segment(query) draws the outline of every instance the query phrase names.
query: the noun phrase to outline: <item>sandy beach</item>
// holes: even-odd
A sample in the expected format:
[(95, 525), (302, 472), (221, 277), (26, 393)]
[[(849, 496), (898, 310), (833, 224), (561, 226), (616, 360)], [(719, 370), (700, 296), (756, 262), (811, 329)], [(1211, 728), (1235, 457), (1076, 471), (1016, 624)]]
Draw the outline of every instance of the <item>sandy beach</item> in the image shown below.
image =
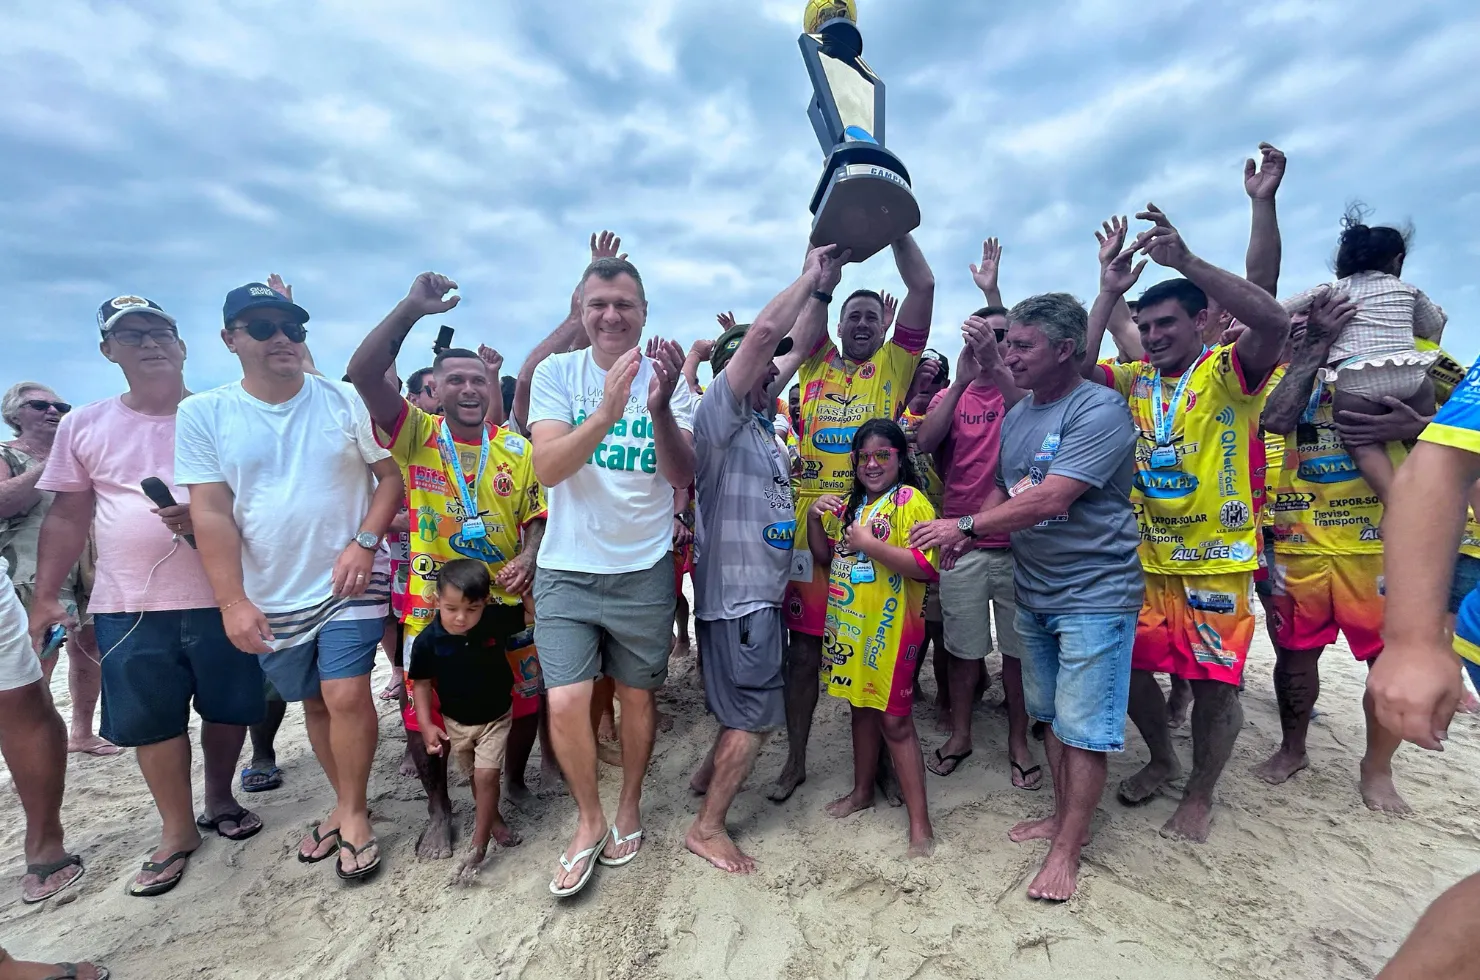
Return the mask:
[[(418, 782), (397, 775), (403, 734), (392, 706), (381, 704), (381, 740), (369, 793), (386, 865), (371, 883), (346, 888), (329, 866), (294, 861), (296, 842), (330, 806), (330, 792), (310, 753), (299, 708), (291, 709), (277, 744), (287, 783), (277, 792), (242, 797), (267, 823), (263, 834), (241, 845), (209, 837), (176, 890), (160, 899), (130, 899), (124, 888), (157, 841), (158, 820), (131, 753), (110, 759), (71, 756), (63, 816), (69, 845), (87, 860), (87, 878), (61, 899), (30, 909), (19, 902), (23, 819), (7, 775), (0, 774), (0, 942), (20, 958), (104, 961), (119, 980), (294, 978), (741, 978), (927, 980), (946, 978), (1369, 978), (1387, 960), (1432, 898), (1480, 865), (1474, 813), (1480, 798), (1480, 720), (1461, 716), (1442, 756), (1406, 747), (1398, 755), (1397, 783), (1416, 813), (1402, 819), (1368, 812), (1357, 794), (1357, 767), (1364, 741), (1360, 701), (1365, 670), (1339, 645), (1327, 650), (1320, 711), (1311, 733), (1312, 767), (1281, 787), (1268, 787), (1248, 771), (1277, 747), (1279, 726), (1270, 678), (1273, 654), (1260, 628), (1244, 700), (1248, 720), (1220, 789), (1213, 839), (1201, 846), (1165, 840), (1156, 833), (1176, 805), (1169, 796), (1130, 810), (1113, 799), (1113, 786), (1147, 758), (1132, 725), (1128, 752), (1114, 758), (1077, 898), (1062, 906), (1033, 903), (1024, 892), (1048, 844), (1013, 844), (1005, 834), (1014, 821), (1048, 812), (1050, 795), (1013, 790), (1008, 779), (1000, 685), (975, 716), (976, 752), (953, 777), (927, 777), (939, 849), (929, 862), (906, 863), (904, 811), (883, 806), (838, 822), (822, 812), (851, 782), (846, 705), (824, 696), (814, 730), (808, 781), (786, 805), (771, 804), (761, 792), (780, 769), (785, 740), (773, 739), (731, 812), (731, 830), (761, 866), (752, 878), (726, 876), (684, 851), (681, 838), (697, 807), (686, 782), (713, 738), (691, 657), (678, 658), (659, 705), (676, 723), (659, 737), (646, 787), (647, 844), (639, 859), (624, 869), (599, 869), (587, 892), (567, 904), (554, 901), (545, 888), (574, 821), (574, 805), (563, 794), (504, 809), (524, 844), (495, 854), (472, 886), (451, 885), (454, 861), (418, 865), (413, 849), (426, 813)], [(473, 805), (465, 782), (452, 791), (463, 838), (471, 832)], [(922, 703), (915, 717), (927, 751), (940, 743), (932, 710)], [(620, 773), (603, 766), (602, 793), (614, 806)], [(1176, 733), (1183, 762), (1190, 761), (1190, 731)], [(65, 669), (54, 687), (65, 714)], [(388, 672), (382, 663), (373, 679), (378, 693)]]

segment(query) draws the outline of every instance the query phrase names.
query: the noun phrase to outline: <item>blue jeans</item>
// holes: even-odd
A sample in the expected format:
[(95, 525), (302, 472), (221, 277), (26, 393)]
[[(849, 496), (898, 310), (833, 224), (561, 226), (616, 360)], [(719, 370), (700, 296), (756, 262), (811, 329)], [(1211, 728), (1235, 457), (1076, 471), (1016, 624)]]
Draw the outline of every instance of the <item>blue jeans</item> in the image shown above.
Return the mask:
[(120, 746), (133, 747), (156, 744), (187, 733), (191, 701), (203, 721), (244, 727), (262, 722), (265, 711), (264, 687), (258, 657), (237, 650), (225, 633), (220, 612), (212, 607), (185, 610), (94, 614), (94, 623), (101, 659), (102, 703), (101, 736)]
[(1035, 719), (1052, 725), (1055, 736), (1066, 745), (1092, 752), (1123, 752), (1137, 612), (1082, 614), (1041, 614), (1018, 607), (1015, 626), (1022, 641), (1022, 676), (1027, 713)]

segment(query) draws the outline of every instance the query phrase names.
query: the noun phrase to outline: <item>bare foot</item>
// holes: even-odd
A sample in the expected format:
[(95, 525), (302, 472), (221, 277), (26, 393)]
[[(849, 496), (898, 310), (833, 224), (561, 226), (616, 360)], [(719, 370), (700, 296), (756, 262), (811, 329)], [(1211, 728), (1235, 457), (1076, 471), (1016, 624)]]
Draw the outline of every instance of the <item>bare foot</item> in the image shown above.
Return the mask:
[(430, 861), (450, 859), (453, 855), (453, 850), (450, 812), (438, 812), (431, 815), (417, 842), (416, 853), (418, 861)]
[(622, 767), (622, 755), (620, 742), (597, 742), (597, 757), (603, 763), (615, 767)]
[(1212, 820), (1212, 812), (1211, 801), (1204, 801), (1185, 796), (1178, 808), (1160, 831), (1162, 837), (1170, 839), (1180, 839), (1198, 843), (1205, 843), (1210, 833)]
[(598, 742), (613, 743), (620, 739), (615, 727), (614, 717), (612, 713), (606, 713), (601, 716), (598, 724), (597, 735)]
[(1077, 877), (1080, 865), (1079, 848), (1055, 848), (1050, 850), (1038, 874), (1028, 888), (1028, 896), (1032, 899), (1062, 902), (1071, 898), (1077, 890)]
[(78, 980), (97, 980), (104, 975), (102, 967), (89, 963), (75, 963), (75, 972), (69, 973), (61, 964), (45, 964), (27, 961), (19, 961), (9, 957), (4, 951), (0, 949), (0, 976), (7, 980), (53, 980), (60, 977), (74, 977)]
[(1169, 766), (1163, 766), (1151, 761), (1134, 775), (1122, 781), (1119, 787), (1118, 795), (1121, 802), (1132, 806), (1144, 803), (1156, 796), (1162, 791), (1167, 783), (1180, 777), (1182, 773), (1180, 762), (1174, 758)]
[(476, 877), (487, 856), (487, 846), (483, 848), (474, 848), (469, 850), (460, 861), (456, 870), (453, 883), (465, 885), (470, 884)]
[(1308, 767), (1309, 763), (1308, 756), (1304, 754), (1294, 755), (1281, 749), (1265, 762), (1251, 769), (1253, 773), (1271, 785), (1281, 785), (1296, 773)]
[(867, 796), (861, 796), (855, 793), (851, 793), (828, 804), (825, 808), (825, 812), (831, 817), (840, 819), (862, 810), (872, 808), (875, 803), (875, 798), (871, 788)]
[(787, 763), (774, 786), (767, 793), (767, 798), (776, 803), (785, 802), (806, 779), (805, 768)]
[(1060, 819), (1055, 815), (1050, 817), (1020, 822), (1009, 830), (1008, 837), (1015, 842), (1023, 842), (1033, 840), (1052, 840), (1058, 833), (1060, 825)]
[(505, 787), (505, 796), (516, 804), (526, 804), (532, 802), (536, 797), (523, 780), (517, 782), (507, 781)]
[(720, 870), (735, 874), (749, 875), (756, 870), (756, 862), (737, 847), (724, 829), (711, 833), (700, 830), (697, 821), (688, 830), (684, 843), (687, 850), (704, 859)]
[(409, 747), (403, 756), (397, 773), (402, 777), (407, 778), (417, 778), (419, 776), (414, 758)]
[(500, 847), (507, 848), (515, 847), (522, 843), (522, 836), (512, 829), (502, 819), (495, 819), (492, 823), (490, 831), (491, 839), (497, 843)]
[(931, 836), (911, 841), (906, 853), (906, 860), (912, 860), (927, 859), (933, 856), (935, 849), (935, 839)]
[(71, 737), (68, 741), (68, 753), (81, 753), (101, 757), (114, 756), (120, 754), (122, 749), (98, 735), (90, 735), (81, 737)]
[(1396, 789), (1391, 771), (1381, 772), (1369, 768), (1364, 761), (1360, 768), (1361, 775), (1360, 782), (1361, 795), (1366, 806), (1372, 810), (1393, 815), (1409, 815), (1413, 811)]

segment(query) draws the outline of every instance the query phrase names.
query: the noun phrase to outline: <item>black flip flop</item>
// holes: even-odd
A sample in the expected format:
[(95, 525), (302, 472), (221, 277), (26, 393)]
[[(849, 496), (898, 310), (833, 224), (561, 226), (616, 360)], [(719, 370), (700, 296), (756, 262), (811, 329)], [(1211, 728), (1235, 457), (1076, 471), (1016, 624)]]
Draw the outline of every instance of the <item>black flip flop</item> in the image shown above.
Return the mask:
[(331, 836), (336, 838), (335, 846), (329, 851), (321, 855), (305, 855), (301, 849), (301, 844), (297, 854), (299, 862), (307, 864), (318, 863), (335, 855), (343, 843), (339, 828), (333, 828), (321, 837), (316, 824), (311, 830), (311, 835), (314, 841), (314, 850)]
[[(45, 980), (77, 980), (79, 968), (78, 964), (62, 962), (54, 965), (64, 972), (51, 975)], [(99, 980), (109, 980), (111, 975), (109, 970), (105, 967), (92, 964)]]
[(174, 889), (182, 879), (193, 851), (179, 851), (160, 862), (147, 861), (142, 864), (142, 870), (149, 873), (158, 873), (164, 871), (171, 865), (183, 860), (179, 873), (169, 879), (148, 885), (140, 886), (131, 881), (127, 891), (130, 896), (143, 898), (160, 896)]
[(943, 755), (938, 748), (935, 753), (936, 766), (942, 766), (949, 762), (953, 764), (949, 771), (941, 772), (937, 769), (928, 767), (933, 774), (944, 777), (954, 774), (962, 762), (973, 754), (973, 750), (969, 749), (963, 753), (948, 755)]
[[(346, 872), (340, 863), (336, 861), (336, 872), (339, 878), (344, 881), (355, 881), (367, 878), (379, 870), (381, 863), (381, 858), (378, 853), (376, 859), (369, 865), (351, 872)], [(340, 848), (349, 852), (357, 859), (362, 852), (373, 846), (378, 846), (378, 838), (373, 837), (366, 843), (358, 847), (341, 838)]]
[(68, 854), (64, 858), (54, 862), (27, 865), (25, 874), (34, 875), (42, 882), (63, 869), (74, 865), (83, 870), (59, 888), (43, 897), (34, 899), (22, 898), (23, 904), (30, 905), (40, 904), (52, 898), (76, 884), (85, 874), (82, 858), (76, 854)]
[(1041, 775), (1038, 783), (1030, 786), (1026, 784), (1029, 777), (1034, 774), (1043, 772), (1041, 765), (1034, 765), (1028, 768), (1023, 767), (1014, 761), (1009, 760), (1011, 767), (1020, 777), (1025, 785), (1013, 787), (1022, 791), (1037, 792), (1042, 788), (1042, 779)]
[[(260, 818), (256, 826), (246, 830), (241, 830), (244, 817), (257, 816), (244, 808), (239, 807), (235, 812), (218, 814), (214, 817), (200, 816), (196, 821), (198, 828), (208, 831), (214, 831), (218, 836), (233, 841), (244, 841), (258, 834), (264, 828)], [(237, 823), (237, 833), (228, 833), (222, 830), (220, 825), (226, 822)]]

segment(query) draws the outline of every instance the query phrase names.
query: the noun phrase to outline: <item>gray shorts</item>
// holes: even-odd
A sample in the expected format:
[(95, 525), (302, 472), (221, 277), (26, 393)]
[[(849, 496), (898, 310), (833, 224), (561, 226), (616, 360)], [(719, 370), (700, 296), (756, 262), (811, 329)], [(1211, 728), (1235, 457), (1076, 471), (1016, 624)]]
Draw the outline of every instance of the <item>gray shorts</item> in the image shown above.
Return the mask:
[(948, 652), (959, 660), (983, 660), (993, 649), (991, 622), (995, 618), (997, 642), (1004, 656), (1021, 659), (1023, 648), (1015, 623), (1016, 610), (1014, 576), (1015, 564), (1011, 550), (1000, 548), (978, 548), (963, 554), (952, 569), (941, 571), (939, 587), (943, 617), (943, 639)]
[(785, 705), (783, 685), (783, 661), (786, 635), (783, 611), (779, 606), (756, 611), (736, 620), (696, 621), (696, 640), (702, 653), (703, 682), (706, 706), (724, 728), (756, 733), (775, 731), (785, 724)]
[(676, 603), (673, 554), (668, 552), (654, 567), (634, 572), (603, 574), (538, 568), (533, 588), (535, 604), (535, 639), (546, 689), (588, 681), (603, 674), (628, 687), (644, 690), (659, 689), (666, 681)]

